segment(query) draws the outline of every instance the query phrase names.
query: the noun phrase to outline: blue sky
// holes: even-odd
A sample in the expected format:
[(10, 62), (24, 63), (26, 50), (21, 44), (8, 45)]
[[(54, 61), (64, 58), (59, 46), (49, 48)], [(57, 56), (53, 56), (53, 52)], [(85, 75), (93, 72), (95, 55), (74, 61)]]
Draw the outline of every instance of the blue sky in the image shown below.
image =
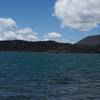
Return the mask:
[[(54, 13), (54, 9), (55, 3), (58, 1), (54, 0), (0, 0), (0, 18), (10, 18), (14, 20), (18, 26), (18, 27), (23, 28), (24, 26), (24, 28), (28, 27), (32, 29), (34, 32), (38, 33), (38, 36), (40, 40), (43, 40), (44, 37), (48, 37), (48, 33), (56, 32), (60, 34), (61, 34), (62, 37), (64, 41), (69, 42), (75, 42), (79, 40), (88, 35), (99, 34), (100, 32), (99, 26), (98, 28), (91, 29), (90, 31), (82, 31), (72, 28), (74, 27), (69, 27), (61, 28), (61, 22), (57, 17), (52, 15)], [(66, 24), (65, 26), (67, 26)]]

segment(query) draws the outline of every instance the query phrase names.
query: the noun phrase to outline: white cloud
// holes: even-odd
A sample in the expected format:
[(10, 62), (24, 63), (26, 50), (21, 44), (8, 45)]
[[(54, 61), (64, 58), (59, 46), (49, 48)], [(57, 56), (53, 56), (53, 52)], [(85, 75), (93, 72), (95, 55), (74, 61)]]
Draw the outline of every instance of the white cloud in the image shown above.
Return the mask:
[(39, 40), (37, 36), (37, 33), (33, 32), (34, 31), (30, 28), (21, 28), (23, 29), (19, 28), (18, 27), (16, 23), (13, 19), (9, 18), (0, 18), (0, 40), (22, 40), (31, 41), (35, 41)]
[(17, 28), (16, 22), (10, 18), (0, 18), (0, 29), (3, 31), (8, 30), (12, 30), (16, 28)]
[(7, 31), (9, 32), (4, 32), (2, 36), (3, 39), (6, 40), (12, 40), (17, 39), (17, 34), (16, 33), (12, 31)]
[(22, 28), (24, 29), (20, 29), (16, 31), (19, 35), (20, 32), (20, 34), (24, 34), (33, 33), (33, 30), (30, 28)]
[[(65, 38), (64, 40), (62, 36), (60, 33), (54, 32), (50, 32), (52, 33), (47, 33), (45, 37), (44, 38), (45, 42), (46, 41), (50, 40), (60, 42), (65, 42)], [(67, 40), (66, 41), (67, 43)]]
[[(0, 41), (7, 40), (18, 40), (33, 41), (39, 41), (40, 39), (38, 37), (38, 33), (34, 32), (31, 28), (26, 28), (28, 27), (24, 28), (19, 28), (16, 23), (17, 22), (10, 18), (0, 18)], [(67, 40), (63, 38), (61, 34), (57, 32), (50, 32), (52, 33), (47, 33), (46, 36), (43, 36), (43, 40), (48, 41), (46, 40), (51, 40), (59, 42), (69, 42)]]
[(62, 35), (60, 33), (54, 32), (50, 32), (52, 33), (47, 33), (45, 37), (44, 36), (44, 40), (47, 40), (45, 41), (50, 40), (59, 41), (61, 39)]
[(77, 29), (83, 31), (88, 31), (98, 26), (99, 23), (100, 25), (100, 0), (57, 0), (55, 4), (55, 8), (54, 6), (55, 10), (54, 15), (61, 20), (62, 25), (60, 26), (65, 27), (69, 27)]
[(15, 32), (18, 34), (19, 34), (17, 38), (22, 40), (31, 41), (38, 41), (40, 39), (37, 37), (37, 33), (33, 32), (34, 31), (30, 28), (22, 28), (24, 29), (20, 29)]

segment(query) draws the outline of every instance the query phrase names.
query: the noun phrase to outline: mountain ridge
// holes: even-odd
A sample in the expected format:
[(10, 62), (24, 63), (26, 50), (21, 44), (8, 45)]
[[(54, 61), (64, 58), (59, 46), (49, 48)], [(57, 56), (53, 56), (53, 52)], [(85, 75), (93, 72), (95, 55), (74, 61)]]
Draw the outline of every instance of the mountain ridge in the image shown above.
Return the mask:
[(20, 51), (31, 52), (43, 52), (58, 53), (100, 53), (100, 48), (99, 48), (100, 46), (93, 46), (81, 45), (77, 44), (63, 43), (58, 42), (54, 41), (40, 41), (32, 42), (20, 40), (9, 40), (5, 41), (0, 41), (0, 51), (17, 51), (22, 52)]
[(82, 45), (86, 45), (91, 46), (100, 45), (100, 35), (91, 35), (93, 36), (89, 36), (77, 42), (76, 44)]

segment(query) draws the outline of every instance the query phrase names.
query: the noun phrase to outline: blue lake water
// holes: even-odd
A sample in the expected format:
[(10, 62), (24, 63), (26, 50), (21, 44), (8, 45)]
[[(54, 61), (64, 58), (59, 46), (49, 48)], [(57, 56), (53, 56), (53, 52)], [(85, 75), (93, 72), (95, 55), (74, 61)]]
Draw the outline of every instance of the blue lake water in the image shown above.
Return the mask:
[(0, 100), (100, 100), (100, 55), (96, 54), (65, 54), (35, 53), (28, 53), (20, 52), (22, 53), (14, 52), (0, 52)]

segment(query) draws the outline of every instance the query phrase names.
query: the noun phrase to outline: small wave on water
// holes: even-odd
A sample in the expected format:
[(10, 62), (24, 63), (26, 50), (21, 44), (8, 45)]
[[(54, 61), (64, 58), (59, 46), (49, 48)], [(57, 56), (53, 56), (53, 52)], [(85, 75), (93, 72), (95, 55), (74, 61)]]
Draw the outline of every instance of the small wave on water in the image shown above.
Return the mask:
[(0, 52), (0, 100), (100, 100), (100, 55), (80, 54), (59, 54), (39, 53), (31, 53), (5, 52)]

